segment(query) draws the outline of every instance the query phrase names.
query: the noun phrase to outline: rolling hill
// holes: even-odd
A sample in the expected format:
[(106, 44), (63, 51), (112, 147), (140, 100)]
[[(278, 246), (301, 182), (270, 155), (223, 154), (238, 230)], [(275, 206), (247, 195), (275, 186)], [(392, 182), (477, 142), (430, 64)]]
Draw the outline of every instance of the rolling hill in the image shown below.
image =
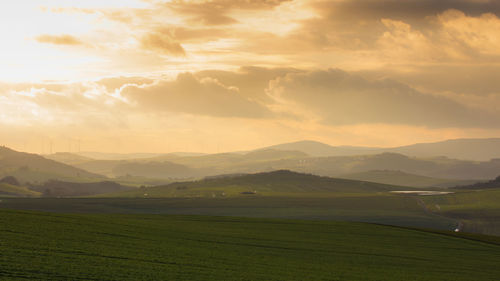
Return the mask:
[(488, 139), (456, 139), (439, 142), (429, 143), (423, 143), (393, 148), (387, 151), (401, 153), (409, 156), (424, 157), (447, 156), (445, 157), (464, 160), (487, 161), (491, 159), (500, 158), (500, 138), (490, 138)]
[(5, 176), (13, 176), (23, 183), (28, 182), (40, 182), (52, 179), (69, 179), (77, 181), (92, 179), (103, 179), (103, 176), (85, 171), (53, 160), (47, 159), (39, 155), (14, 151), (14, 150), (2, 146), (0, 149), (0, 177)]
[(251, 196), (303, 196), (334, 195), (340, 193), (371, 193), (405, 189), (401, 187), (375, 183), (344, 179), (337, 179), (293, 172), (284, 170), (270, 172), (244, 175), (238, 175), (222, 177), (216, 177), (190, 182), (180, 182), (167, 185), (144, 188), (117, 193), (104, 195), (108, 197), (216, 197)]
[(370, 170), (370, 171), (341, 175), (338, 177), (348, 179), (366, 181), (386, 184), (402, 186), (417, 187), (454, 187), (458, 185), (466, 184), (476, 182), (472, 181), (473, 182), (462, 180), (442, 179), (423, 176), (408, 173), (398, 170)]
[(57, 153), (45, 155), (42, 155), (43, 157), (62, 163), (70, 165), (74, 165), (76, 164), (88, 162), (94, 160), (94, 159), (76, 154), (75, 153), (63, 152), (57, 152)]
[(190, 179), (229, 173), (234, 171), (247, 173), (252, 172), (257, 172), (265, 170), (274, 170), (268, 163), (287, 160), (301, 159), (309, 156), (304, 153), (296, 151), (263, 150), (243, 154), (239, 153), (226, 153), (203, 155), (169, 154), (150, 158), (122, 160), (91, 160), (84, 162), (73, 164), (77, 167), (95, 173), (106, 175), (110, 177), (121, 177), (125, 176), (146, 177), (160, 179)]
[(4, 183), (0, 183), (0, 197), (39, 197), (42, 193), (31, 190), (26, 187), (20, 186)]
[(0, 197), (37, 197), (41, 195), (41, 193), (31, 190), (26, 187), (22, 186), (16, 178), (11, 176), (8, 176), (1, 179), (0, 180)]
[(300, 141), (280, 144), (258, 149), (256, 151), (273, 149), (271, 150), (277, 150), (300, 151), (312, 156), (318, 157), (337, 156), (361, 155), (366, 154), (376, 153), (381, 150), (379, 148), (367, 147), (345, 146), (333, 146), (319, 142), (315, 141), (307, 140)]
[(50, 180), (40, 185), (30, 185), (30, 189), (34, 191), (39, 192), (42, 196), (47, 197), (67, 197), (88, 196), (123, 191), (132, 189), (136, 189), (132, 187), (123, 186), (117, 183), (109, 181), (95, 182), (87, 182), (83, 183), (73, 182), (69, 182), (57, 180)]
[(480, 182), (466, 185), (458, 185), (454, 187), (457, 189), (469, 189), (473, 190), (478, 189), (487, 189), (496, 188), (500, 189), (500, 176), (499, 176), (494, 179), (489, 181), (484, 182)]
[(363, 155), (372, 154), (379, 154), (387, 152), (396, 153), (422, 158), (442, 156), (455, 159), (481, 161), (488, 161), (491, 159), (500, 158), (500, 138), (488, 138), (484, 139), (455, 139), (430, 143), (421, 143), (404, 146), (384, 148), (351, 146), (334, 146), (314, 141), (302, 141), (280, 144), (264, 148), (262, 149), (291, 150), (301, 151), (310, 155), (318, 157)]

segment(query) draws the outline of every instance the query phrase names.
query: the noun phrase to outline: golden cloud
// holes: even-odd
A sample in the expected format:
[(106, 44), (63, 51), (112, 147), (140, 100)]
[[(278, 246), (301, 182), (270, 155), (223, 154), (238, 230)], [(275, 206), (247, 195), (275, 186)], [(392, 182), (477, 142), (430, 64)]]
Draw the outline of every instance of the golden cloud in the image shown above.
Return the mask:
[(66, 34), (60, 35), (51, 35), (46, 34), (38, 36), (34, 39), (41, 43), (45, 43), (59, 45), (83, 45), (84, 43), (78, 39), (71, 35)]

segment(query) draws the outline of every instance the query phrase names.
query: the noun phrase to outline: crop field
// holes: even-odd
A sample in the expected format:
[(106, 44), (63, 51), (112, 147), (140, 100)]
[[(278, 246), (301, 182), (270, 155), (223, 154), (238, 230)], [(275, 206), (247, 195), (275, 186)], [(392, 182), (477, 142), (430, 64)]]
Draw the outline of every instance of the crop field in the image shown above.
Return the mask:
[(29, 189), (25, 187), (21, 187), (9, 184), (4, 183), (0, 183), (0, 196), (5, 197), (15, 197), (20, 196), (31, 197), (35, 197), (40, 196), (40, 193), (35, 191), (29, 190)]
[(22, 211), (0, 210), (0, 279), (73, 280), (97, 279), (102, 280), (456, 280), (497, 280), (499, 274), (500, 244), (490, 237), (476, 236), (471, 239), (465, 239), (455, 234), (440, 234), (417, 230), (360, 223), (195, 216), (150, 215), (63, 214)]
[(427, 211), (417, 202), (416, 197), (385, 194), (359, 194), (355, 195), (347, 194), (341, 195), (337, 193), (337, 197), (270, 197), (256, 196), (225, 198), (4, 198), (0, 204), (0, 208), (47, 211), (65, 213), (119, 213), (142, 214), (177, 214), (250, 217), (273, 218), (283, 218), (317, 220), (357, 221), (412, 227), (421, 227), (448, 230), (453, 230), (457, 225), (457, 220), (448, 218)]
[(462, 230), (470, 232), (479, 232), (492, 235), (500, 235), (500, 189), (494, 189), (475, 190), (467, 191), (461, 191), (451, 194), (436, 196), (423, 196), (421, 197), (429, 210), (436, 214), (448, 217), (460, 221), (463, 225)]

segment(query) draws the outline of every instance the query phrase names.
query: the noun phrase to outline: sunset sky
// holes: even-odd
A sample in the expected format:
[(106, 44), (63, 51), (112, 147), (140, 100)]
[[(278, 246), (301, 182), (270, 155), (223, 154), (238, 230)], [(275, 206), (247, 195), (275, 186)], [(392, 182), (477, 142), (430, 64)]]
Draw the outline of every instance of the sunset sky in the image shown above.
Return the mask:
[(457, 138), (500, 137), (500, 0), (342, 0), (326, 1), (304, 0), (223, 0), (201, 1), (109, 0), (66, 1), (60, 0), (17, 0), (2, 4), (0, 15), (0, 144), (22, 151), (45, 153), (60, 151), (155, 152), (189, 151), (216, 152), (251, 149), (272, 144), (308, 139), (335, 145), (392, 146)]

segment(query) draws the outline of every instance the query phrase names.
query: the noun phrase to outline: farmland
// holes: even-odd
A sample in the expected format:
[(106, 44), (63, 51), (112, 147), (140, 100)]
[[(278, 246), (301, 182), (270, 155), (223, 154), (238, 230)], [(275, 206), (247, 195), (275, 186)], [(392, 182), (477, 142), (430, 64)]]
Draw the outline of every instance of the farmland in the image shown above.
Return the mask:
[(224, 217), (165, 215), (62, 214), (25, 211), (0, 210), (0, 276), (1, 280), (20, 279), (55, 280), (82, 279), (117, 280), (336, 280), (495, 280), (500, 273), (497, 263), (500, 258), (500, 246), (495, 238), (478, 235), (472, 237), (449, 233), (434, 233), (426, 231), (360, 223)]

